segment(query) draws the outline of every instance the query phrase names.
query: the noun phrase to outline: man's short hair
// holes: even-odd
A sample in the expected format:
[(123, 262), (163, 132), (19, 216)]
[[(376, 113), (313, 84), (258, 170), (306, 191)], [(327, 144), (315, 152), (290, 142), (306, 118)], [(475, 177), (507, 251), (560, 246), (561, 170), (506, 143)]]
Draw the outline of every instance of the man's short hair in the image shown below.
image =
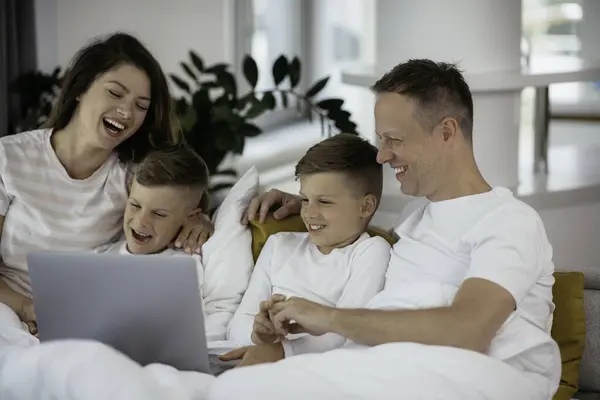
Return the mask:
[(367, 141), (355, 134), (341, 133), (324, 140), (311, 147), (296, 165), (295, 170), (296, 179), (306, 175), (325, 172), (340, 172), (346, 174), (351, 182), (361, 194), (373, 194), (379, 203), (382, 192), (383, 178), (382, 165), (377, 162), (378, 149)]
[(209, 206), (209, 198), (207, 190), (209, 183), (209, 173), (208, 168), (205, 162), (192, 148), (185, 144), (179, 144), (158, 149), (151, 152), (141, 161), (136, 170), (135, 179), (138, 184), (147, 187), (164, 186), (184, 188), (190, 189), (195, 200), (200, 208), (206, 211)]
[(472, 142), (473, 120), (473, 102), (470, 90), (461, 72), (455, 64), (434, 61), (427, 59), (412, 59), (396, 66), (377, 81), (370, 89), (377, 94), (389, 92), (405, 95), (415, 100), (419, 108), (417, 117), (423, 128), (431, 130), (445, 117), (455, 117), (465, 137), (468, 141)]

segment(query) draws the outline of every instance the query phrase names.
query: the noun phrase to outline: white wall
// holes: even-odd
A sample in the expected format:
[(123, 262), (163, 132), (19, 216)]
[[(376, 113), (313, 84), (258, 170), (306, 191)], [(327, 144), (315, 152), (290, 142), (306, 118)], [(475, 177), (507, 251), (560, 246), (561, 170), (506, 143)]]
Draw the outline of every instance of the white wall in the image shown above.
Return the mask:
[(121, 30), (134, 34), (149, 48), (167, 73), (174, 72), (183, 74), (179, 66), (179, 62), (187, 59), (188, 50), (194, 49), (209, 63), (224, 61), (230, 62), (233, 58), (232, 23), (232, 0), (78, 0), (36, 0), (36, 16), (38, 51), (38, 62), (41, 69), (48, 71), (57, 65), (66, 66), (75, 52), (95, 36)]

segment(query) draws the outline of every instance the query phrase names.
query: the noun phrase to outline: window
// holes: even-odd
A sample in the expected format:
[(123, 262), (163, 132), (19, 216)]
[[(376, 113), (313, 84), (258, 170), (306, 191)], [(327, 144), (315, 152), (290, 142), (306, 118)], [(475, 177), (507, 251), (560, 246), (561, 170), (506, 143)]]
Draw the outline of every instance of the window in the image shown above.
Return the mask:
[[(297, 55), (303, 64), (307, 59), (304, 49), (304, 43), (303, 30), (305, 2), (301, 0), (236, 0), (236, 38), (237, 44), (236, 65), (240, 67), (245, 54), (251, 54), (257, 63), (259, 71), (259, 81), (257, 87), (259, 91), (273, 88), (272, 69), (273, 62), (282, 54), (291, 59)], [(277, 110), (268, 113), (257, 119), (256, 123), (266, 129), (273, 128), (299, 119), (294, 103), (290, 102), (287, 109), (279, 106)], [(306, 68), (303, 68), (303, 74), (301, 85), (307, 83)], [(278, 105), (282, 103), (278, 100)]]

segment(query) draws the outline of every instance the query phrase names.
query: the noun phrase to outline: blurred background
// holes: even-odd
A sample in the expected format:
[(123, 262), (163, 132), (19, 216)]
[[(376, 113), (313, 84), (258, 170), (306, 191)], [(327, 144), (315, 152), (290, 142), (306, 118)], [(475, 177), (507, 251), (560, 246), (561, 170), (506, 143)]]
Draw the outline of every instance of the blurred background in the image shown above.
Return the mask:
[[(370, 85), (390, 67), (409, 58), (426, 57), (441, 61), (459, 62), (473, 91), (475, 102), (475, 146), (477, 159), (491, 184), (507, 186), (541, 213), (555, 249), (556, 264), (585, 266), (600, 262), (600, 209), (600, 0), (172, 0), (0, 0), (0, 137), (43, 124), (71, 56), (94, 37), (118, 30), (133, 33), (152, 51), (170, 77), (172, 93), (189, 139), (211, 159), (215, 189), (226, 189), (251, 164), (260, 170), (262, 187), (297, 191), (292, 169), (305, 150), (325, 136), (340, 131), (354, 131), (375, 143)], [(234, 90), (247, 111), (238, 113), (249, 128), (243, 131), (212, 132), (209, 122), (199, 120), (189, 100), (194, 93), (192, 74), (208, 74), (219, 90)], [(408, 199), (401, 195), (391, 173), (386, 175), (385, 195), (375, 223), (389, 228)], [(247, 56), (256, 62), (258, 80), (253, 83)], [(198, 59), (206, 69), (217, 65), (213, 74), (198, 70)]]

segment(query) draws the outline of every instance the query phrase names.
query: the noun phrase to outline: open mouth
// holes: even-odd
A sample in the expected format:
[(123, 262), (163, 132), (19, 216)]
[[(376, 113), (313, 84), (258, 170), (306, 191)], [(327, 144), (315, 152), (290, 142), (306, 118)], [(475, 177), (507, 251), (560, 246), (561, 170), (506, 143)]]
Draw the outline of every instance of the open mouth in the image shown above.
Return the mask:
[(152, 239), (152, 235), (147, 234), (134, 230), (136, 229), (131, 228), (131, 232), (133, 237), (138, 243), (143, 244), (148, 242)]
[(309, 232), (318, 232), (322, 230), (326, 227), (326, 225), (308, 224), (307, 227)]
[(408, 169), (408, 167), (406, 164), (405, 166), (395, 167), (394, 170), (397, 178), (400, 178), (404, 176)]
[(114, 119), (108, 117), (104, 117), (103, 120), (103, 124), (108, 134), (113, 137), (117, 137), (125, 130), (127, 126), (119, 122)]

